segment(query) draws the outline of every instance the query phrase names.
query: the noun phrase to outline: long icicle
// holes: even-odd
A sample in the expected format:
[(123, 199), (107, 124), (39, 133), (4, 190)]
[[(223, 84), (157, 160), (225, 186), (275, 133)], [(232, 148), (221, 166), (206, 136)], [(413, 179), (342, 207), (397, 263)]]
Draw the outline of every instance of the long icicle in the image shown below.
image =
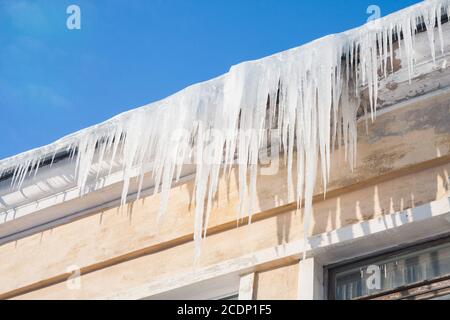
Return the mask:
[[(321, 181), (325, 191), (329, 178), (332, 152), (337, 145), (343, 143), (350, 166), (355, 164), (357, 134), (356, 125), (361, 89), (367, 87), (372, 118), (375, 119), (378, 98), (379, 72), (385, 77), (394, 68), (393, 43), (395, 38), (406, 61), (409, 78), (413, 78), (415, 61), (414, 48), (418, 21), (424, 22), (433, 59), (436, 55), (434, 27), (437, 27), (441, 55), (444, 48), (444, 39), (440, 16), (448, 14), (450, 0), (426, 1), (381, 19), (374, 23), (343, 33), (326, 37), (305, 45), (259, 60), (243, 63), (232, 67), (228, 73), (218, 78), (189, 87), (163, 100), (120, 115), (106, 122), (66, 137), (50, 145), (0, 161), (0, 173), (12, 172), (12, 187), (20, 188), (31, 168), (35, 167), (49, 155), (68, 150), (76, 154), (76, 178), (82, 194), (88, 191), (91, 176), (99, 177), (99, 161), (109, 161), (106, 176), (121, 168), (123, 175), (122, 205), (126, 203), (130, 180), (138, 175), (140, 189), (144, 174), (149, 171), (154, 179), (154, 191), (162, 193), (159, 219), (165, 213), (173, 180), (180, 178), (183, 163), (194, 158), (196, 166), (195, 191), (195, 228), (196, 256), (200, 256), (200, 243), (206, 232), (213, 201), (217, 191), (221, 169), (228, 171), (237, 163), (240, 199), (237, 217), (251, 216), (256, 187), (256, 172), (259, 150), (270, 147), (265, 130), (274, 124), (279, 133), (272, 134), (283, 149), (287, 160), (289, 190), (296, 189), (295, 195), (290, 195), (300, 204), (304, 202), (304, 232), (307, 237), (312, 215), (312, 200), (318, 172), (322, 174)], [(297, 163), (295, 178), (292, 168), (295, 159)], [(250, 173), (250, 183), (246, 179)]]

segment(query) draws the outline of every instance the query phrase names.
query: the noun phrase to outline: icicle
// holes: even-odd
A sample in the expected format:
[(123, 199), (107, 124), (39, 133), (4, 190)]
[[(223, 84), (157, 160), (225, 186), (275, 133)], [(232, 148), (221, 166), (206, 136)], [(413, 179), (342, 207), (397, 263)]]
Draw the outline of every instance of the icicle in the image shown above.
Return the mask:
[(392, 23), (389, 28), (389, 39), (390, 57), (391, 71), (393, 74), (394, 70), (394, 39), (393, 28)]
[[(370, 98), (363, 106), (365, 113), (369, 107), (371, 118), (375, 120), (378, 100), (379, 76), (388, 77), (388, 57), (390, 61), (390, 71), (394, 72), (394, 41), (398, 42), (398, 56), (411, 81), (414, 75), (417, 23), (425, 23), (432, 58), (436, 59), (435, 46), (435, 26), (439, 37), (441, 55), (444, 50), (444, 39), (441, 18), (442, 14), (449, 14), (450, 0), (429, 0), (379, 20), (378, 23), (319, 39), (311, 43), (262, 59), (233, 66), (227, 74), (212, 80), (191, 86), (165, 99), (120, 115), (108, 121), (66, 137), (50, 145), (0, 161), (0, 175), (12, 172), (11, 187), (20, 188), (32, 171), (36, 175), (41, 163), (51, 155), (53, 164), (56, 155), (64, 151), (69, 152), (69, 159), (75, 159), (75, 174), (81, 194), (87, 193), (92, 182), (121, 170), (123, 175), (122, 205), (126, 204), (131, 181), (136, 178), (138, 200), (147, 174), (154, 180), (154, 193), (161, 192), (158, 221), (162, 218), (166, 210), (172, 183), (180, 179), (184, 163), (195, 160), (195, 221), (194, 234), (196, 257), (200, 255), (201, 241), (206, 235), (213, 204), (221, 173), (228, 179), (234, 166), (238, 171), (239, 199), (237, 218), (248, 217), (251, 222), (257, 183), (258, 156), (261, 149), (266, 149), (274, 143), (280, 144), (286, 160), (289, 197), (297, 201), (299, 209), (304, 202), (304, 232), (307, 237), (312, 217), (312, 200), (317, 179), (327, 192), (333, 150), (342, 145), (351, 169), (355, 165), (357, 152), (357, 111), (361, 104), (361, 92), (366, 89)], [(267, 129), (277, 129), (268, 134)]]
[(442, 5), (439, 5), (437, 11), (438, 14), (437, 19), (438, 34), (439, 38), (440, 47), (441, 55), (444, 55), (444, 49), (445, 45), (444, 40), (442, 28), (442, 22), (441, 17), (442, 19), (442, 13), (446, 14), (447, 16), (447, 12), (443, 12), (443, 11)]

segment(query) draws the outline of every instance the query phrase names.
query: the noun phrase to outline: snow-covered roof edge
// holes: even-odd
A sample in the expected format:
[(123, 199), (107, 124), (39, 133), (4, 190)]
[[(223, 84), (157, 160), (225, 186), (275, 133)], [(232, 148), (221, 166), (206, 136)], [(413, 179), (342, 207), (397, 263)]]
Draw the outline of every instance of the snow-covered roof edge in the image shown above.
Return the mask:
[[(414, 72), (414, 40), (418, 23), (423, 23), (427, 29), (431, 55), (443, 54), (444, 42), (441, 26), (441, 13), (448, 16), (450, 0), (428, 0), (344, 33), (328, 36), (298, 47), (258, 60), (246, 62), (233, 66), (227, 74), (189, 87), (167, 98), (119, 115), (109, 120), (67, 136), (51, 144), (0, 161), (0, 174), (12, 168), (14, 172), (12, 184), (18, 188), (29, 173), (29, 168), (37, 168), (43, 159), (64, 150), (76, 151), (78, 185), (83, 189), (95, 161), (112, 158), (111, 163), (120, 153), (124, 174), (123, 202), (126, 197), (131, 169), (138, 167), (141, 175), (152, 170), (156, 183), (155, 192), (163, 191), (160, 214), (164, 214), (169, 191), (174, 177), (178, 178), (181, 171), (180, 158), (194, 157), (197, 168), (195, 193), (196, 207), (195, 240), (199, 241), (206, 226), (221, 169), (234, 165), (236, 153), (240, 166), (239, 179), (240, 197), (243, 202), (247, 191), (252, 199), (256, 183), (256, 167), (258, 150), (271, 144), (260, 130), (273, 124), (280, 130), (274, 138), (280, 141), (288, 156), (288, 185), (293, 185), (292, 166), (297, 159), (297, 181), (295, 200), (305, 203), (305, 231), (308, 227), (312, 203), (312, 195), (317, 173), (317, 165), (321, 166), (323, 186), (326, 186), (329, 177), (332, 150), (337, 141), (344, 141), (350, 164), (354, 162), (356, 151), (356, 113), (360, 103), (359, 87), (368, 86), (371, 113), (375, 116), (379, 81), (378, 70), (382, 69), (384, 77), (392, 71), (394, 39), (401, 33), (403, 37), (399, 44), (411, 78)], [(252, 212), (251, 203), (240, 203), (239, 216)], [(436, 24), (439, 30), (437, 40), (434, 31)], [(246, 181), (247, 174), (251, 175), (250, 186)], [(96, 153), (100, 153), (99, 158), (93, 159)], [(347, 56), (342, 66), (342, 56)]]
[[(47, 145), (35, 148), (7, 158), (0, 160), (0, 171), (14, 167), (21, 162), (29, 159), (47, 157), (59, 151), (63, 151), (64, 147), (69, 147), (76, 143), (79, 137), (83, 135), (88, 134), (93, 131), (102, 130), (125, 117), (129, 116), (130, 113), (140, 109), (157, 107), (164, 104), (165, 100), (170, 99), (171, 96), (137, 108), (126, 111), (115, 116), (96, 125), (91, 126), (63, 137)], [(448, 0), (440, 1), (431, 0), (426, 0), (422, 3), (419, 3), (388, 15), (375, 21), (377, 25), (383, 24), (387, 21), (395, 25), (401, 20), (406, 13), (416, 13), (417, 9), (429, 5), (425, 2), (434, 3), (444, 3), (448, 6)], [(317, 42), (329, 37), (343, 35), (354, 36), (365, 28), (368, 24), (340, 33), (330, 35), (314, 40), (299, 47), (297, 47), (259, 59), (251, 61), (245, 61), (233, 67), (249, 63), (261, 61), (285, 54), (292, 50), (297, 50), (303, 47), (312, 46)], [(192, 85), (173, 94), (178, 95), (192, 87), (214, 82), (214, 81), (227, 76), (227, 73), (216, 78)], [(371, 26), (375, 25), (372, 21)]]

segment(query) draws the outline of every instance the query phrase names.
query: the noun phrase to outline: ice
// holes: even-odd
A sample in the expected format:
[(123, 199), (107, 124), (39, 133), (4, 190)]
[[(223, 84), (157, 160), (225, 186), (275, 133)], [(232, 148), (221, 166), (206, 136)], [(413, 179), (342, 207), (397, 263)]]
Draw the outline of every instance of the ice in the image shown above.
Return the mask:
[[(330, 166), (334, 149), (342, 144), (349, 163), (352, 168), (356, 160), (357, 112), (360, 107), (362, 90), (368, 89), (370, 115), (375, 121), (380, 79), (393, 71), (393, 44), (398, 42), (403, 68), (407, 68), (410, 80), (414, 74), (415, 59), (414, 50), (418, 25), (425, 25), (432, 58), (443, 54), (445, 37), (441, 25), (440, 15), (448, 16), (449, 0), (435, 0), (423, 2), (345, 33), (328, 36), (302, 46), (261, 59), (233, 66), (227, 74), (209, 81), (191, 86), (165, 99), (125, 113), (96, 126), (88, 128), (43, 147), (0, 161), (0, 174), (13, 170), (11, 188), (20, 188), (26, 178), (37, 171), (41, 160), (68, 149), (75, 157), (77, 182), (82, 194), (87, 192), (88, 177), (93, 173), (99, 178), (98, 162), (109, 161), (110, 172), (116, 163), (121, 163), (123, 175), (122, 205), (126, 203), (131, 178), (137, 171), (140, 189), (145, 173), (151, 173), (155, 181), (155, 192), (162, 192), (158, 219), (164, 218), (172, 182), (180, 178), (183, 162), (193, 158), (196, 167), (195, 180), (195, 230), (196, 256), (200, 256), (201, 240), (205, 237), (213, 202), (221, 173), (229, 174), (231, 166), (238, 165), (240, 202), (236, 218), (251, 217), (256, 188), (259, 150), (268, 148), (270, 143), (263, 129), (275, 127), (279, 133), (273, 133), (286, 156), (288, 169), (287, 178), (289, 189), (295, 190), (293, 197), (300, 207), (303, 202), (304, 230), (308, 235), (311, 219), (314, 188), (319, 178), (325, 190), (330, 176)], [(438, 28), (438, 51), (434, 28)]]

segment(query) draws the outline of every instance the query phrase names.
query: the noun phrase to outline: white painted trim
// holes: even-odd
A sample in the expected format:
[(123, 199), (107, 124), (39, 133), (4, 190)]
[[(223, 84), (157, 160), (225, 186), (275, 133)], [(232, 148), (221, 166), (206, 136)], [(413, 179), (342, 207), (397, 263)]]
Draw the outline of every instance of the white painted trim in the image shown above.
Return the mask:
[[(121, 196), (123, 181), (123, 172), (116, 172), (107, 177), (102, 178), (95, 184), (88, 186), (89, 191), (86, 195), (80, 196), (81, 192), (80, 188), (74, 187), (66, 190), (7, 211), (0, 220), (0, 245), (23, 237), (38, 232), (42, 231), (69, 221), (73, 219), (106, 209), (119, 206), (121, 202)], [(143, 186), (141, 193), (141, 197), (146, 197), (154, 193), (154, 187), (152, 179), (147, 174), (146, 182)], [(174, 187), (193, 179), (193, 173), (189, 170), (185, 170), (181, 178), (172, 186)], [(127, 197), (127, 201), (135, 200), (137, 195), (137, 182), (133, 180), (130, 184), (130, 191)], [(136, 180), (138, 172), (130, 178)]]
[(323, 267), (318, 261), (317, 258), (312, 257), (307, 259), (299, 261), (298, 286), (298, 300), (324, 300), (324, 289), (323, 276), (324, 272)]
[(253, 300), (254, 295), (254, 291), (255, 273), (253, 272), (248, 274), (247, 274), (240, 277), (239, 296), (239, 300)]
[(186, 273), (171, 276), (166, 279), (161, 279), (104, 297), (104, 299), (142, 299), (146, 297), (156, 296), (168, 291), (177, 290), (196, 283), (224, 276), (238, 276), (254, 272), (256, 267), (274, 261), (287, 258), (301, 259), (305, 249), (306, 258), (314, 257), (320, 261), (323, 266), (371, 254), (385, 250), (427, 240), (437, 236), (450, 234), (450, 224), (447, 220), (450, 213), (450, 198), (445, 197), (439, 200), (414, 208), (348, 226), (326, 233), (311, 237), (306, 245), (304, 240), (298, 240), (278, 246), (265, 249), (234, 259), (222, 262), (200, 269)]
[[(238, 294), (240, 283), (240, 279), (238, 275), (234, 274), (224, 274), (219, 276), (209, 279), (192, 283), (183, 287), (165, 291), (151, 296), (136, 296), (130, 299), (161, 300), (220, 300)], [(124, 298), (129, 299), (131, 298)]]

